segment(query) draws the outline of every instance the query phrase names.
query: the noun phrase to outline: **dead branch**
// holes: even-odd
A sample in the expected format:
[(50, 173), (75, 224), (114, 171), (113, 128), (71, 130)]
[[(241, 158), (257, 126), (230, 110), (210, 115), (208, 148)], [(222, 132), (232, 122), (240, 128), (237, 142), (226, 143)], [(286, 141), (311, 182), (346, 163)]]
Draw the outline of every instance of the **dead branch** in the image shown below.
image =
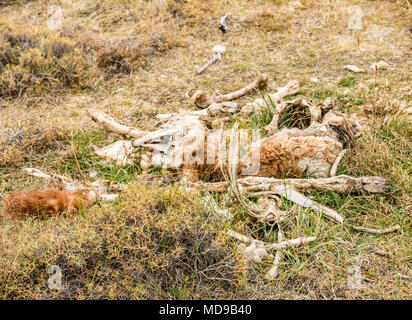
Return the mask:
[(371, 233), (378, 234), (383, 234), (388, 233), (395, 232), (401, 229), (402, 228), (398, 225), (395, 225), (395, 226), (383, 229), (376, 229), (368, 228), (360, 226), (352, 226), (354, 230)]
[(204, 108), (214, 103), (219, 103), (236, 99), (242, 96), (255, 89), (263, 89), (267, 84), (267, 75), (260, 75), (257, 79), (245, 87), (233, 92), (216, 96), (211, 97), (207, 97), (205, 93), (201, 90), (196, 91), (193, 97), (195, 104), (199, 107)]

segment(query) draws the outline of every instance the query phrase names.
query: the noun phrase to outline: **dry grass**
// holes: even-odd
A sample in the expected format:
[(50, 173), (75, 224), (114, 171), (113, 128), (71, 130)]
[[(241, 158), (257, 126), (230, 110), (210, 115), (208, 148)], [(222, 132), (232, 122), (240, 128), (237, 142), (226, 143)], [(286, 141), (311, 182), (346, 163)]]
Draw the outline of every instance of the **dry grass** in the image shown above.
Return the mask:
[[(411, 240), (412, 181), (411, 118), (400, 111), (411, 102), (410, 43), (411, 12), (407, 1), (302, 1), (303, 8), (293, 7), (294, 1), (239, 1), (167, 0), (165, 9), (158, 9), (152, 1), (80, 1), (73, 5), (68, 1), (55, 1), (63, 7), (63, 30), (56, 32), (47, 29), (47, 1), (21, 1), (0, 7), (0, 31), (1, 37), (0, 70), (0, 195), (15, 189), (31, 190), (43, 184), (22, 174), (21, 167), (33, 166), (83, 179), (92, 171), (107, 179), (132, 184), (114, 205), (97, 205), (77, 216), (15, 222), (4, 219), (0, 222), (1, 248), (0, 298), (54, 298), (180, 298), (411, 299), (411, 282), (400, 275), (411, 276)], [(250, 82), (258, 71), (269, 74), (269, 92), (293, 79), (300, 80), (300, 94), (319, 104), (329, 97), (337, 102), (341, 111), (357, 115), (366, 127), (357, 144), (345, 156), (338, 172), (354, 175), (378, 175), (391, 179), (391, 191), (383, 195), (342, 195), (332, 192), (321, 192), (311, 195), (315, 199), (338, 210), (347, 220), (343, 227), (309, 210), (299, 210), (285, 222), (285, 236), (289, 238), (315, 234), (319, 240), (304, 248), (288, 249), (278, 278), (270, 283), (261, 277), (270, 266), (270, 259), (249, 269), (238, 260), (236, 245), (221, 236), (222, 226), (209, 215), (199, 201), (199, 195), (188, 195), (173, 184), (155, 190), (137, 184), (141, 170), (137, 165), (120, 169), (93, 156), (92, 145), (106, 145), (116, 138), (103, 132), (86, 116), (85, 108), (100, 108), (125, 123), (147, 130), (153, 129), (153, 114), (194, 107), (184, 94), (200, 88), (209, 93), (223, 93), (239, 88)], [(236, 218), (231, 227), (269, 241), (277, 240), (277, 229), (254, 224), (238, 203), (222, 198), (219, 205), (233, 207)], [(47, 288), (47, 267), (57, 263), (63, 270), (63, 291), (54, 291)], [(195, 76), (196, 69), (207, 61), (215, 44), (224, 44), (228, 50), (221, 60), (199, 76)], [(350, 226), (387, 227), (395, 224), (401, 225), (400, 232), (384, 235), (371, 235), (354, 231)], [(347, 22), (349, 5), (359, 5), (362, 10), (362, 31), (349, 31)], [(348, 289), (349, 268), (359, 266), (363, 277), (363, 289)], [(241, 121), (242, 126), (262, 128), (271, 120), (266, 113)], [(227, 11), (233, 14), (226, 35), (219, 32), (217, 22)], [(390, 67), (377, 73), (369, 71), (371, 63), (385, 60)], [(202, 272), (214, 263), (223, 264), (222, 274)], [(342, 68), (350, 63), (368, 71), (357, 75)], [(257, 94), (240, 98), (241, 104), (256, 98)], [(319, 84), (310, 82), (312, 77), (320, 78)], [(291, 203), (283, 201), (284, 209), (291, 208)], [(224, 281), (211, 280), (216, 277), (226, 277)], [(302, 32), (302, 28), (312, 31), (311, 35)], [(282, 125), (290, 125), (287, 117)]]
[[(241, 290), (247, 274), (247, 269), (228, 241), (221, 235), (223, 228), (199, 201), (200, 197), (190, 195), (176, 188), (152, 189), (133, 184), (122, 195), (122, 199), (113, 206), (95, 207), (79, 216), (50, 218), (47, 222), (28, 221), (14, 225), (7, 224), (7, 233), (2, 235), (2, 250), (0, 261), (3, 267), (0, 273), (2, 299), (103, 299), (215, 298), (234, 297)], [(62, 289), (54, 292), (47, 288), (48, 269), (49, 265), (58, 265), (62, 270), (64, 283)], [(31, 227), (30, 233), (25, 232), (28, 223)]]

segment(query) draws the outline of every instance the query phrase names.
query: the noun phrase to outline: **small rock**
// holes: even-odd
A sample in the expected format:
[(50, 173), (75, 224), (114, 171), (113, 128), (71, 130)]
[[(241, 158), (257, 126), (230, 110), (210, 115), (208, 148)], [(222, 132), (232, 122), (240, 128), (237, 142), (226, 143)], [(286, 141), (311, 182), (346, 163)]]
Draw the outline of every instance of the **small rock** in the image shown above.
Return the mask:
[(354, 65), (348, 65), (344, 66), (344, 69), (357, 73), (363, 72), (364, 71), (360, 68)]
[(297, 9), (303, 9), (304, 7), (304, 5), (299, 1), (294, 1), (292, 4), (293, 7)]
[(319, 79), (315, 77), (313, 78), (311, 78), (310, 81), (314, 83), (318, 83), (319, 81)]

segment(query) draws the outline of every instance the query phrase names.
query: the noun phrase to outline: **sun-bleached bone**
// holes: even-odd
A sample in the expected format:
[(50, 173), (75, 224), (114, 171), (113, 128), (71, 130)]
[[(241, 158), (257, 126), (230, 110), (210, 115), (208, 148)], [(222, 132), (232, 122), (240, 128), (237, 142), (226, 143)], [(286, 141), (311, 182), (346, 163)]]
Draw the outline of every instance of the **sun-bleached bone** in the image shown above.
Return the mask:
[[(299, 89), (299, 85), (298, 81), (294, 80), (289, 82), (286, 86), (278, 88), (277, 92), (267, 95), (274, 104), (278, 103), (283, 97), (297, 93)], [(248, 103), (244, 106), (243, 106), (241, 110), (241, 114), (246, 115), (244, 116), (255, 114), (261, 111), (265, 107), (267, 102), (262, 98), (254, 100), (253, 102)]]
[(247, 243), (251, 243), (255, 241), (259, 242), (264, 244), (264, 246), (267, 250), (270, 249), (278, 250), (282, 249), (286, 249), (293, 246), (298, 246), (307, 244), (316, 240), (316, 237), (301, 237), (293, 239), (287, 240), (282, 241), (277, 243), (265, 243), (262, 241), (253, 239), (253, 238), (243, 235), (237, 232), (230, 229), (225, 233), (228, 235), (240, 241)]
[(133, 141), (131, 146), (136, 147), (143, 146), (147, 143), (152, 142), (159, 142), (160, 138), (172, 135), (178, 132), (178, 128), (174, 128), (176, 129), (163, 129), (148, 133), (142, 137)]
[(272, 224), (275, 223), (279, 225), (281, 222), (285, 221), (288, 212), (281, 210), (274, 201), (266, 198), (259, 198), (256, 206), (251, 208), (254, 215), (258, 222), (263, 223), (268, 223)]
[(208, 195), (207, 193), (203, 199), (202, 199), (204, 204), (208, 206), (211, 210), (214, 213), (221, 217), (223, 217), (229, 220), (232, 220), (233, 218), (233, 214), (228, 211), (230, 210), (224, 209), (220, 209), (217, 204), (214, 198), (208, 193)]
[(123, 136), (129, 138), (137, 139), (145, 135), (148, 132), (137, 129), (137, 128), (126, 126), (121, 124), (116, 120), (102, 111), (98, 110), (94, 110), (90, 109), (88, 113), (94, 121), (101, 125), (107, 132), (112, 132)]
[(279, 184), (276, 188), (276, 192), (280, 195), (293, 202), (303, 207), (307, 207), (327, 215), (328, 216), (333, 218), (339, 222), (343, 224), (344, 218), (334, 210), (323, 205), (319, 204), (303, 195), (292, 188), (288, 186), (279, 186)]
[(255, 89), (263, 89), (267, 84), (267, 75), (260, 75), (256, 80), (244, 87), (236, 91), (230, 93), (209, 97), (201, 90), (196, 91), (192, 97), (196, 105), (199, 107), (205, 108), (213, 103), (219, 103), (236, 99), (242, 96)]
[(349, 149), (344, 149), (338, 154), (331, 168), (330, 173), (330, 177), (335, 177), (336, 175), (337, 170), (340, 162), (345, 154), (348, 150)]
[[(389, 190), (389, 180), (384, 178), (375, 176), (357, 177), (353, 177), (345, 175), (339, 175), (334, 177), (326, 178), (280, 179), (265, 177), (251, 176), (239, 178), (237, 181), (242, 192), (246, 194), (261, 196), (268, 194), (277, 192), (277, 186), (289, 185), (298, 191), (308, 193), (319, 190), (328, 191), (334, 191), (345, 194), (353, 192), (356, 193), (363, 193), (367, 192), (374, 193), (383, 193)], [(214, 182), (210, 183), (200, 182), (189, 184), (191, 189), (206, 190), (213, 192), (224, 192), (228, 186), (228, 182)]]
[(371, 233), (378, 234), (382, 234), (394, 232), (399, 230), (402, 228), (398, 225), (395, 225), (395, 226), (383, 229), (377, 229), (369, 228), (358, 226), (352, 226), (354, 230)]
[(294, 246), (299, 246), (307, 244), (316, 240), (318, 238), (314, 237), (302, 237), (298, 238), (287, 240), (282, 241), (277, 243), (269, 244), (265, 244), (265, 248), (279, 250), (288, 248)]
[(256, 263), (260, 263), (264, 257), (268, 255), (267, 249), (266, 251), (265, 246), (261, 241), (253, 240), (250, 245), (246, 247), (243, 251), (243, 255), (246, 261), (252, 261)]
[(202, 67), (197, 70), (197, 73), (200, 74), (204, 71), (210, 66), (216, 62), (221, 59), (221, 55), (225, 53), (226, 49), (227, 48), (221, 45), (215, 45), (212, 49), (213, 56), (211, 60)]
[(55, 181), (53, 182), (58, 182), (64, 189), (71, 192), (74, 191), (79, 190), (82, 185), (74, 181), (73, 180), (63, 176), (55, 174), (47, 174), (38, 169), (34, 168), (24, 168), (23, 171), (28, 174), (37, 177), (44, 179), (50, 182)]
[[(381, 193), (388, 191), (389, 187), (389, 180), (381, 177), (372, 176), (360, 177), (353, 177), (345, 175), (341, 175), (333, 177), (316, 179), (314, 178), (298, 179), (279, 179), (264, 177), (254, 177), (252, 176), (239, 179), (238, 182), (242, 187), (242, 191), (247, 192), (245, 193), (260, 191), (276, 191), (278, 186), (287, 185), (301, 192), (309, 193), (317, 190), (330, 191), (334, 191), (345, 194), (353, 192), (356, 193), (360, 192)], [(216, 185), (214, 188), (217, 189)]]
[(231, 14), (228, 13), (228, 14), (223, 15), (220, 20), (219, 29), (222, 33), (226, 33), (227, 29), (227, 20), (230, 16), (231, 18)]
[(97, 148), (94, 150), (97, 155), (105, 159), (111, 160), (115, 162), (117, 166), (121, 166), (132, 165), (134, 162), (134, 158), (132, 152), (135, 150), (132, 145), (132, 141), (128, 140), (119, 140), (107, 146), (101, 148)]
[(23, 171), (30, 175), (37, 177), (42, 178), (50, 182), (56, 182), (60, 184), (63, 189), (67, 191), (72, 192), (80, 190), (85, 190), (89, 191), (88, 198), (90, 202), (100, 201), (107, 202), (111, 202), (115, 200), (118, 196), (118, 194), (111, 194), (107, 193), (107, 188), (100, 183), (93, 183), (85, 184), (79, 181), (73, 180), (69, 178), (60, 175), (54, 174), (48, 174), (38, 169), (34, 168), (24, 168)]
[[(268, 280), (272, 280), (276, 278), (278, 274), (279, 267), (283, 259), (284, 255), (282, 251), (283, 250), (277, 250), (275, 256), (272, 267), (266, 272), (265, 277)], [(278, 223), (278, 242), (282, 242), (284, 239), (283, 232), (281, 227)]]

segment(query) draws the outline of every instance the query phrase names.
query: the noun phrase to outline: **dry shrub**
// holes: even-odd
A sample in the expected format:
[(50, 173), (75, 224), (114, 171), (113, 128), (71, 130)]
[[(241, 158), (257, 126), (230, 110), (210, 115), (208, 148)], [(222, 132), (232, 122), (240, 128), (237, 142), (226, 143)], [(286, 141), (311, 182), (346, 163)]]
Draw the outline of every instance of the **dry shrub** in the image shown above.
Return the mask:
[[(224, 226), (220, 225), (214, 216), (208, 213), (197, 195), (187, 194), (176, 187), (154, 189), (131, 183), (114, 208), (110, 206), (100, 208), (96, 206), (84, 214), (84, 219), (80, 216), (69, 218), (52, 218), (39, 224), (28, 221), (16, 229), (17, 239), (9, 231), (3, 237), (0, 263), (3, 267), (0, 276), (4, 279), (1, 298), (14, 299), (30, 298), (39, 299), (59, 298), (64, 299), (102, 298), (141, 299), (178, 298), (235, 298), (247, 274), (247, 269), (227, 238), (221, 236)], [(47, 288), (48, 268), (53, 265), (57, 265), (62, 269), (63, 279), (63, 286), (61, 290), (51, 290)], [(38, 239), (38, 234), (42, 234), (42, 239)]]
[(204, 23), (212, 11), (212, 2), (205, 0), (166, 0), (165, 7), (167, 12), (173, 17), (179, 20), (181, 25), (193, 26), (195, 24), (199, 24)]
[(83, 89), (92, 87), (96, 76), (96, 70), (91, 59), (85, 55), (81, 47), (72, 39), (65, 37), (46, 31), (37, 31), (15, 28), (7, 26), (0, 31), (1, 36), (0, 67), (1, 74), (0, 79), (0, 95), (5, 96), (16, 96), (20, 95), (24, 92), (35, 94), (39, 94), (43, 92), (50, 92), (63, 91), (66, 87)]
[(25, 161), (30, 160), (34, 160), (35, 157), (42, 157), (47, 152), (51, 150), (55, 150), (58, 145), (57, 141), (59, 136), (55, 129), (37, 126), (33, 121), (26, 126), (27, 129), (19, 129), (19, 128), (12, 130), (11, 129), (0, 131), (0, 167), (16, 167), (20, 165)]
[(172, 47), (171, 36), (166, 32), (150, 33), (143, 37), (126, 37), (114, 40), (109, 40), (97, 42), (94, 43), (94, 47), (97, 53), (97, 66), (105, 71), (106, 75), (112, 75), (118, 73), (129, 73), (139, 68), (145, 60), (146, 57), (149, 56), (166, 51)]
[(147, 58), (155, 54), (164, 52), (172, 47), (172, 37), (165, 24), (154, 30), (139, 30), (145, 35), (137, 37), (124, 37), (108, 40), (96, 38), (97, 36), (77, 31), (64, 30), (60, 33), (53, 33), (47, 30), (39, 30), (35, 31), (17, 28), (5, 27), (0, 30), (0, 96), (18, 96), (23, 93), (34, 94), (64, 92), (66, 88), (81, 89), (94, 89), (103, 76), (112, 76), (117, 73), (129, 73), (138, 69)]

